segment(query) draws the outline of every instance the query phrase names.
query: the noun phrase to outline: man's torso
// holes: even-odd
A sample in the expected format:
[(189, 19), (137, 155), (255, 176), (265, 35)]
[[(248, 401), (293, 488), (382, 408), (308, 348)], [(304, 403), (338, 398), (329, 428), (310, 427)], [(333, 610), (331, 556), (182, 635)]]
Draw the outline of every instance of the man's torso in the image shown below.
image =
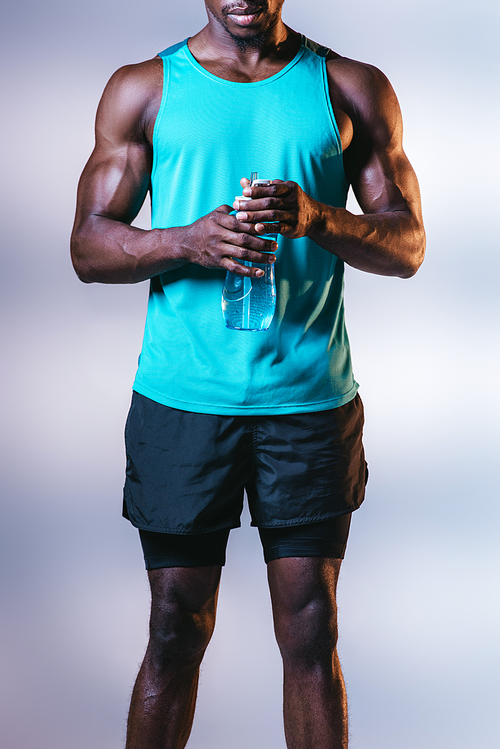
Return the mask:
[[(277, 264), (277, 313), (269, 331), (260, 334), (228, 331), (223, 324), (220, 301), (224, 272), (189, 264), (153, 279), (143, 349), (134, 388), (146, 396), (171, 407), (207, 413), (287, 413), (323, 410), (342, 405), (354, 397), (357, 387), (352, 375), (349, 347), (343, 317), (343, 264), (306, 237), (291, 241), (280, 236)], [(322, 202), (344, 207), (348, 187), (343, 170), (341, 141), (329, 99), (325, 60), (327, 51), (304, 38), (294, 58), (270, 77), (251, 82), (231, 81), (215, 76), (198, 62), (185, 41), (161, 53), (164, 65), (162, 98), (153, 133), (152, 204), (153, 227), (186, 226), (222, 204), (231, 203), (241, 177), (257, 170), (262, 177), (297, 181), (309, 195)]]

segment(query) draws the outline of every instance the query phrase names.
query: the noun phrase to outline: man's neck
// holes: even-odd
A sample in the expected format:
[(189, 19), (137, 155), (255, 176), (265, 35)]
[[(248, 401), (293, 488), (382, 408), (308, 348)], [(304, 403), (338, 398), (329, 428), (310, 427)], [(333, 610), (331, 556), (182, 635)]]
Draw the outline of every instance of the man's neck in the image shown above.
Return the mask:
[(300, 45), (300, 35), (289, 28), (280, 20), (270, 30), (266, 39), (243, 43), (234, 39), (216, 20), (209, 17), (208, 25), (189, 40), (188, 45), (191, 52), (198, 62), (210, 72), (217, 76), (228, 80), (244, 82), (252, 82), (270, 77), (287, 65), (296, 55)]

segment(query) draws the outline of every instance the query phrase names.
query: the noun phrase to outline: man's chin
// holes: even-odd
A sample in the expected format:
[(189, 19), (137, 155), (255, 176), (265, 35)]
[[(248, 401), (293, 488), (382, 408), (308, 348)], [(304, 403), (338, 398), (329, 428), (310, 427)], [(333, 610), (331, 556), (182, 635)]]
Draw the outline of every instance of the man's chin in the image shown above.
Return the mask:
[(239, 34), (233, 33), (229, 28), (227, 30), (231, 37), (241, 51), (245, 51), (247, 48), (260, 49), (264, 48), (270, 36), (270, 31), (262, 31), (256, 34), (254, 29), (248, 33), (243, 33)]
[(232, 39), (237, 45), (239, 49), (245, 51), (246, 48), (263, 49), (272, 34), (274, 23), (266, 24), (264, 28), (258, 23), (259, 18), (257, 16), (257, 22), (247, 25), (228, 24), (227, 20), (225, 20), (224, 27)]

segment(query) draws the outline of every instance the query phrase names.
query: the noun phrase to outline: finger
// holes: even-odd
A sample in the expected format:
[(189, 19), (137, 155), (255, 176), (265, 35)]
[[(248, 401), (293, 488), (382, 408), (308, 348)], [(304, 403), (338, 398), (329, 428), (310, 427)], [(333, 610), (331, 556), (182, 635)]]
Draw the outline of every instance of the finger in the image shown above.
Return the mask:
[(249, 197), (256, 198), (270, 196), (281, 196), (286, 195), (294, 191), (297, 183), (291, 182), (274, 181), (268, 185), (262, 185), (244, 188), (243, 193), (244, 197)]
[[(278, 244), (276, 240), (272, 239), (267, 239), (255, 233), (254, 235), (244, 235), (249, 238), (239, 242), (229, 242), (241, 247), (261, 253), (265, 253), (266, 257), (278, 250)], [(266, 226), (264, 230), (259, 233), (263, 234), (270, 234), (270, 231)]]
[(228, 251), (232, 254), (223, 256), (220, 260), (220, 265), (241, 275), (255, 275), (255, 273), (249, 273), (247, 269), (259, 269), (263, 270), (265, 266), (272, 265), (276, 259), (274, 255), (268, 254), (257, 253), (253, 251), (242, 249), (237, 247), (233, 247)]
[(245, 244), (258, 250), (275, 251), (277, 248), (277, 243), (272, 240), (263, 239), (259, 237), (259, 234), (266, 233), (273, 233), (273, 225), (267, 226), (260, 224), (261, 228), (257, 229), (257, 223), (247, 223), (237, 219), (236, 216), (227, 216), (224, 213), (224, 217), (219, 221), (219, 225), (241, 236), (241, 240), (237, 240), (232, 236), (228, 235), (223, 238), (225, 242), (244, 245)]
[(245, 219), (241, 217), (246, 215), (250, 212), (257, 212), (274, 210), (287, 208), (286, 206), (277, 199), (273, 198), (266, 198), (266, 199), (246, 201), (235, 201), (232, 208), (236, 211), (236, 215), (240, 221)]
[(242, 265), (230, 257), (225, 257), (221, 259), (221, 267), (237, 275), (257, 278), (266, 275), (263, 269)]
[(223, 204), (215, 209), (213, 213), (222, 213), (225, 215), (229, 214), (234, 209), (230, 206), (226, 204)]
[(242, 188), (245, 188), (250, 186), (250, 180), (246, 178), (242, 178), (240, 181), (240, 184)]
[(262, 234), (276, 234), (280, 232), (280, 228), (285, 224), (281, 224), (278, 222), (269, 222), (265, 224), (259, 223), (254, 224), (256, 232)]
[(248, 201), (236, 200), (233, 203), (233, 209), (239, 212), (256, 211), (261, 211), (273, 209), (289, 210), (297, 205), (296, 193), (289, 193), (289, 194), (282, 196), (254, 198)]
[(248, 264), (264, 266), (274, 264), (276, 260), (276, 256), (271, 253), (259, 253), (252, 250), (248, 250), (235, 247), (228, 250), (229, 254), (222, 257), (229, 257), (240, 264), (247, 266)]
[(275, 257), (274, 252), (278, 249), (277, 241), (264, 239), (255, 235), (230, 233), (223, 239), (226, 250), (223, 254), (227, 254), (240, 260), (246, 260), (261, 263), (274, 262)]
[(289, 223), (293, 224), (297, 223), (297, 213), (283, 210), (274, 210), (250, 212), (250, 211), (238, 212), (235, 218), (243, 223), (256, 224), (267, 223), (265, 224), (284, 223)]
[[(245, 223), (237, 219), (235, 215), (229, 215), (227, 212), (217, 211), (215, 217), (218, 224), (226, 229), (239, 233), (250, 233), (255, 234), (253, 223)], [(231, 213), (234, 211), (231, 208)]]
[[(241, 259), (247, 259), (256, 262), (266, 262), (273, 261), (271, 256), (277, 251), (278, 245), (276, 241), (259, 237), (256, 235), (231, 233), (223, 237), (224, 245), (231, 247), (226, 253), (237, 256)], [(259, 257), (255, 254), (258, 253)]]

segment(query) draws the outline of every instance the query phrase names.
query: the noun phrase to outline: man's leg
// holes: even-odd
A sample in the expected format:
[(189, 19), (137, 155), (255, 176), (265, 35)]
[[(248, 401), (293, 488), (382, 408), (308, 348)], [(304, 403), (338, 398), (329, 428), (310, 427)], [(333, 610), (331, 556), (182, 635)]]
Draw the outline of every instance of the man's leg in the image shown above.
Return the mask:
[(150, 570), (149, 575), (152, 597), (149, 644), (133, 690), (128, 723), (126, 749), (182, 749), (187, 742), (192, 726), (201, 661), (214, 629), (217, 599), (221, 570), (220, 566), (201, 567), (175, 567)]
[(347, 703), (344, 683), (336, 648), (337, 643), (336, 588), (342, 559), (318, 557), (288, 557), (273, 560), (268, 563), (268, 576), (272, 602), (276, 637), (283, 658), (284, 670), (284, 721), (287, 749), (344, 749), (348, 746)]

